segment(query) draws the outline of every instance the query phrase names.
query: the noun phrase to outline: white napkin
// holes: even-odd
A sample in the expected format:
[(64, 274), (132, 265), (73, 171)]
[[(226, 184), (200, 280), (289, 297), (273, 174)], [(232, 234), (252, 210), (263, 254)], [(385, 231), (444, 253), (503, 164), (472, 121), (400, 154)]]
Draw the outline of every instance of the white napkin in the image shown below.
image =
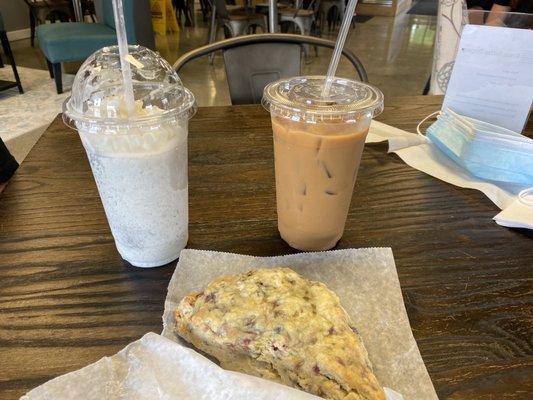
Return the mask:
[(515, 227), (522, 228), (533, 229), (533, 205), (528, 204), (524, 202), (520, 199), (516, 199), (504, 210), (495, 216), (493, 219), (500, 225), (508, 227)]
[(94, 363), (77, 371), (56, 378), (34, 389), (21, 398), (21, 400), (170, 400), (221, 400), (225, 399), (244, 400), (248, 399), (269, 400), (319, 400), (316, 396), (282, 385), (251, 376), (224, 370), (200, 354), (175, 342), (154, 333), (148, 333), (140, 339), (130, 344), (112, 357), (105, 357)]
[[(495, 204), (504, 211), (516, 202), (519, 192), (527, 188), (523, 186), (512, 184), (487, 181), (472, 175), (436, 148), (428, 139), (423, 136), (405, 131), (373, 120), (365, 143), (374, 143), (389, 140), (389, 152), (394, 152), (408, 165), (438, 179), (460, 187), (475, 189), (482, 192)], [(520, 210), (513, 212), (511, 218), (505, 220), (505, 226), (512, 227), (533, 227), (533, 218), (530, 213), (524, 212)], [(494, 218), (498, 223), (500, 214)]]

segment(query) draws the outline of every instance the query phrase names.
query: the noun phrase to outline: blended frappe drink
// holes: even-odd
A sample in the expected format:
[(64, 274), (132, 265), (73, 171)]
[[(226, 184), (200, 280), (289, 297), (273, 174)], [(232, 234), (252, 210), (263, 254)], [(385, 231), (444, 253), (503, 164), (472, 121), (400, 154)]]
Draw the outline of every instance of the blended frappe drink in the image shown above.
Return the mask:
[(292, 247), (302, 250), (326, 250), (334, 247), (342, 236), (366, 136), (372, 119), (382, 108), (382, 95), (378, 90), (369, 85), (336, 77), (328, 99), (321, 98), (324, 77), (299, 77), (272, 83), (266, 87), (263, 102), (271, 112), (274, 146), (278, 228), (282, 238)]
[(76, 77), (71, 96), (65, 103), (64, 116), (68, 124), (76, 127), (86, 151), (112, 233), (118, 250), (122, 257), (134, 266), (147, 267), (159, 266), (175, 260), (188, 242), (188, 198), (187, 143), (188, 121), (195, 111), (194, 97), (182, 84), (170, 65), (151, 50), (137, 46), (130, 46), (135, 101), (133, 110), (127, 110), (122, 90), (120, 64), (116, 46), (102, 49), (91, 56), (82, 66)]

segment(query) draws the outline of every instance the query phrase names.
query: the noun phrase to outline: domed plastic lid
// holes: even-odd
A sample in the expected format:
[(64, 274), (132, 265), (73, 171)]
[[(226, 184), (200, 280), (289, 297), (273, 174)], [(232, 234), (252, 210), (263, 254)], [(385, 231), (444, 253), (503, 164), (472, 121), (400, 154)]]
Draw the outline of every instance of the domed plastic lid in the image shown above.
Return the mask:
[(349, 79), (334, 77), (328, 98), (321, 97), (326, 78), (325, 76), (303, 76), (279, 80), (270, 84), (265, 87), (262, 102), (263, 106), (271, 112), (288, 118), (313, 122), (323, 120), (355, 120), (364, 115), (369, 117), (373, 117), (381, 113), (383, 109), (383, 95), (380, 90), (371, 85)]
[(109, 46), (96, 51), (83, 63), (76, 75), (72, 88), (72, 93), (63, 106), (63, 118), (66, 124), (74, 128), (85, 127), (97, 132), (114, 127), (119, 130), (162, 122), (192, 117), (197, 110), (193, 94), (184, 87), (179, 77), (166, 60), (153, 51), (141, 46), (129, 46), (129, 61), (131, 69), (136, 112), (133, 116), (128, 115), (124, 98), (124, 90), (118, 46)]

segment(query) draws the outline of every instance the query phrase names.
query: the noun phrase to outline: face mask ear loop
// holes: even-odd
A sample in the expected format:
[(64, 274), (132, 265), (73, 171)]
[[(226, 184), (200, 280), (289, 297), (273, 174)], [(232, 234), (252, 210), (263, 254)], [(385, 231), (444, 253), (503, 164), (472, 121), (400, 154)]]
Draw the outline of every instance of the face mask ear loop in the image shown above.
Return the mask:
[(430, 114), (420, 121), (417, 126), (416, 130), (418, 134), (425, 137), (425, 136), (423, 133), (422, 134), (420, 129), (421, 125), (429, 119), (436, 115), (440, 115), (441, 111), (440, 110)]
[(533, 195), (533, 187), (531, 187), (521, 191), (518, 195), (518, 198), (520, 202), (528, 206), (533, 206), (533, 199), (527, 199), (528, 195)]

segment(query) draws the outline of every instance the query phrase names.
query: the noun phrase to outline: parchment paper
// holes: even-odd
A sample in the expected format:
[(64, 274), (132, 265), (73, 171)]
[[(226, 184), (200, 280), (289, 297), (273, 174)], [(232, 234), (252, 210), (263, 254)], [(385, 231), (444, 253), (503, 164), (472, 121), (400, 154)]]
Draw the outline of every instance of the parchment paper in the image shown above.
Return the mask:
[(391, 248), (368, 248), (343, 250), (314, 253), (303, 253), (285, 256), (271, 257), (256, 257), (226, 253), (186, 249), (181, 252), (179, 262), (169, 284), (163, 319), (164, 328), (162, 335), (179, 343), (186, 344), (174, 332), (175, 323), (173, 312), (182, 298), (188, 293), (201, 290), (212, 280), (218, 276), (239, 273), (261, 267), (288, 266), (307, 278), (323, 282), (338, 295), (344, 308), (352, 318), (365, 343), (376, 375), (381, 384), (402, 394), (405, 400), (431, 400), (438, 399), (412, 333), (404, 305)]

